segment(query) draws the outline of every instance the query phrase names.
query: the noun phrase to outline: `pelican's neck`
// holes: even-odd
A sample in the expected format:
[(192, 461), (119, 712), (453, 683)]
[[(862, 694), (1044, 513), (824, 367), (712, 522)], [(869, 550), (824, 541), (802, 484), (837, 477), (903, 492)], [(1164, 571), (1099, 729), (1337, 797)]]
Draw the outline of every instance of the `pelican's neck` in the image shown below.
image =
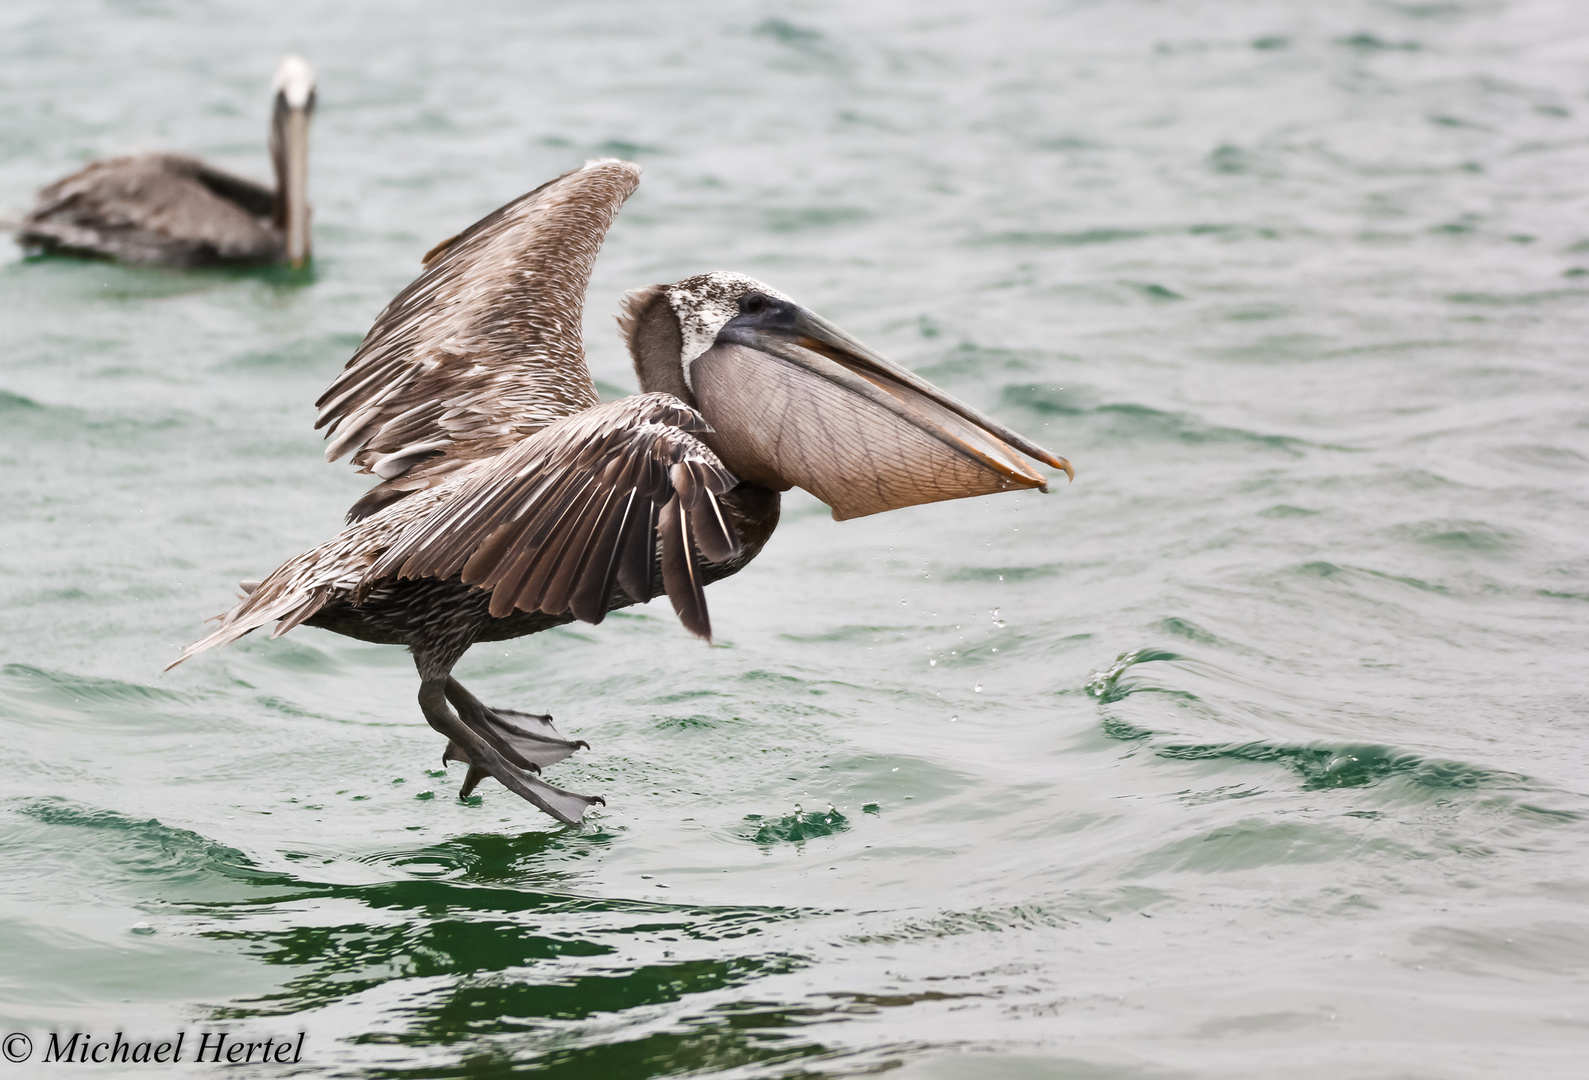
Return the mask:
[(294, 268), (306, 264), (311, 252), (310, 211), (307, 195), (308, 136), (311, 111), (308, 105), (289, 105), (283, 95), (278, 94), (272, 119), (270, 145), (276, 176), (276, 197), (272, 223), (284, 233), (286, 257)]
[(678, 318), (662, 286), (651, 286), (631, 291), (624, 298), (619, 322), (629, 350), (642, 392), (660, 392), (674, 395), (692, 407), (696, 407), (696, 400), (685, 380), (681, 363), (682, 335)]

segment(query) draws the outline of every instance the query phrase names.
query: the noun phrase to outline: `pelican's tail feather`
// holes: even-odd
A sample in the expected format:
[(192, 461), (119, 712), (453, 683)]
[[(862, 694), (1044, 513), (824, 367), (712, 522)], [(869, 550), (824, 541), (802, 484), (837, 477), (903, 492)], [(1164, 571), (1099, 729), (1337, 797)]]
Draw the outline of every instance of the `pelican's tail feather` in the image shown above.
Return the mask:
[(170, 670), (201, 652), (230, 643), (272, 621), (280, 620), (272, 636), (278, 637), (313, 617), (335, 596), (354, 587), (372, 558), (362, 534), (372, 531), (368, 526), (348, 529), (325, 545), (289, 560), (260, 582), (246, 581), (239, 583), (245, 593), (231, 610), (218, 617), (221, 625), (212, 632), (189, 646), (165, 670)]
[(165, 670), (170, 670), (203, 651), (230, 643), (274, 620), (281, 620), (272, 636), (277, 637), (310, 618), (324, 606), (332, 591), (328, 584), (305, 582), (294, 588), (290, 582), (279, 582), (272, 580), (284, 575), (279, 571), (241, 600), (234, 608), (220, 617), (221, 623), (217, 629), (187, 647)]

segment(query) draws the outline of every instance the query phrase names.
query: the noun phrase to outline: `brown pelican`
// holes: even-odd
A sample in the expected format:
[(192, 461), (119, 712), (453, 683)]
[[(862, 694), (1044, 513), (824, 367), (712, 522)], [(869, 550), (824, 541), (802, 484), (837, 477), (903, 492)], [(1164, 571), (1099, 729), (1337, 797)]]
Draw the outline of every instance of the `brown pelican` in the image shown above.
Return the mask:
[(275, 191), (181, 154), (149, 153), (97, 161), (41, 190), (37, 205), (17, 224), (18, 242), (41, 252), (110, 258), (124, 263), (181, 267), (221, 264), (255, 264), (285, 261), (299, 268), (310, 258), (309, 206), (307, 200), (308, 127), (315, 105), (314, 76), (306, 60), (290, 55), (281, 62), (274, 79), (269, 144), (276, 175)]
[(576, 620), (599, 624), (607, 612), (666, 593), (686, 629), (710, 639), (704, 585), (741, 570), (761, 549), (778, 523), (780, 492), (799, 485), (829, 503), (837, 520), (943, 499), (1046, 486), (1021, 453), (1071, 474), (1068, 463), (952, 398), (771, 288), (738, 274), (716, 272), (630, 292), (620, 318), (642, 393), (600, 404), (584, 361), (580, 332), (584, 291), (604, 232), (639, 180), (637, 165), (605, 159), (589, 163), (510, 203), (428, 253), (422, 274), (392, 301), (319, 403), (331, 460), (345, 454), (381, 481), (353, 506), (344, 531), (253, 584), (212, 634), (190, 646), (175, 663), (274, 621), (277, 636), (304, 622), (366, 641), (408, 645), (421, 678), (419, 704), (429, 724), (449, 740), (443, 759), (467, 762), (462, 798), (487, 774), (563, 823), (577, 823), (598, 798), (551, 787), (536, 774), (587, 744), (560, 736), (545, 716), (485, 706), (450, 675), (470, 644), (523, 636)]

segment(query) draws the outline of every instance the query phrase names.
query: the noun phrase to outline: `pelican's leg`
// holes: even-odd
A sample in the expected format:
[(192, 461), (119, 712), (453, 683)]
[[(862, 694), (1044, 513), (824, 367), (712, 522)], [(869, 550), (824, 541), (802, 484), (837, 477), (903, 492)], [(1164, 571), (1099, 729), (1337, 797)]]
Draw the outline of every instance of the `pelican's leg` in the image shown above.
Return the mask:
[(448, 754), (471, 764), (469, 787), (485, 775), (493, 776), (507, 788), (558, 820), (570, 824), (578, 824), (590, 806), (606, 802), (598, 796), (584, 796), (551, 786), (535, 775), (540, 768), (508, 745), (493, 745), (501, 740), (501, 736), (478, 731), (448, 706), (449, 662), (444, 668), (432, 662), (434, 658), (415, 649), (416, 663), (422, 678), (419, 703), (428, 723), (449, 741)]

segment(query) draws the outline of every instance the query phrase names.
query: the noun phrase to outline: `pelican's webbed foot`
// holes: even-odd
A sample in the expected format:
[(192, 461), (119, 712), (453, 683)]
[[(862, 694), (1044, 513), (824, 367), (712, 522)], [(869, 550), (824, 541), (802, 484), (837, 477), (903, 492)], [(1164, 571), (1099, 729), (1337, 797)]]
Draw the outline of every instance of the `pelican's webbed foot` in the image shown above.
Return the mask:
[[(589, 806), (606, 803), (601, 797), (580, 795), (547, 784), (538, 777), (541, 766), (559, 762), (588, 743), (564, 739), (550, 724), (550, 718), (511, 710), (496, 710), (486, 707), (454, 680), (423, 682), (419, 701), (430, 725), (449, 739), (443, 761), (467, 761), (469, 768), (459, 798), (467, 797), (485, 776), (493, 776), (507, 788), (562, 822), (578, 825)], [(448, 701), (458, 709), (456, 714), (447, 705)]]
[[(446, 695), (463, 721), (503, 752), (510, 752), (537, 767), (545, 767), (561, 761), (580, 749), (589, 749), (589, 744), (582, 740), (568, 740), (553, 727), (551, 715), (527, 713), (511, 709), (487, 707), (455, 679), (448, 677)], [(465, 760), (456, 754), (451, 760)]]

